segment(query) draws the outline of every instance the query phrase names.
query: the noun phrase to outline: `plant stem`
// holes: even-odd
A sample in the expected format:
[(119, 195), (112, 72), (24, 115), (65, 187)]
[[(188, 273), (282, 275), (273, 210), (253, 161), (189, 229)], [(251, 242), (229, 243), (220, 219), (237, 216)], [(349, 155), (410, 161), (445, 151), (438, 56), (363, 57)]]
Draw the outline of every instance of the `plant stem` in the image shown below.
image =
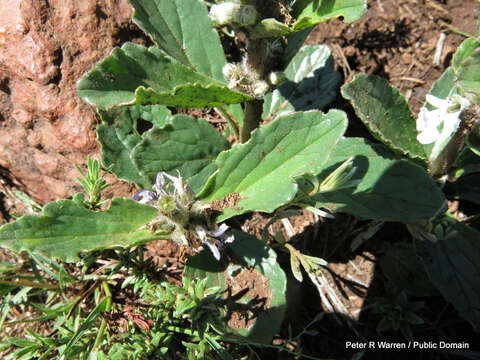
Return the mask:
[[(264, 80), (265, 74), (265, 63), (266, 59), (265, 46), (265, 41), (262, 39), (249, 39), (246, 48), (246, 58), (245, 65), (252, 78), (260, 80)], [(240, 141), (243, 143), (247, 141), (250, 137), (251, 132), (259, 126), (263, 109), (263, 99), (258, 99), (245, 103), (245, 111), (243, 125), (240, 136)]]
[[(100, 346), (102, 342), (104, 335), (106, 327), (106, 320), (102, 318), (102, 321), (96, 337), (94, 347), (93, 345), (93, 350), (94, 350)], [(112, 295), (107, 282), (106, 281), (102, 281), (102, 285), (107, 299), (107, 302), (105, 310), (106, 312), (110, 312), (111, 311), (112, 299)]]
[(30, 280), (19, 279), (21, 280), (12, 281), (4, 280), (0, 280), (0, 283), (3, 284), (19, 286), (29, 287), (41, 289), (48, 289), (55, 290), (59, 289), (59, 285), (41, 283), (29, 281)]
[(250, 139), (250, 133), (254, 130), (259, 126), (263, 109), (263, 100), (255, 100), (245, 103), (245, 109), (243, 125), (240, 135), (240, 139), (241, 143), (244, 143)]

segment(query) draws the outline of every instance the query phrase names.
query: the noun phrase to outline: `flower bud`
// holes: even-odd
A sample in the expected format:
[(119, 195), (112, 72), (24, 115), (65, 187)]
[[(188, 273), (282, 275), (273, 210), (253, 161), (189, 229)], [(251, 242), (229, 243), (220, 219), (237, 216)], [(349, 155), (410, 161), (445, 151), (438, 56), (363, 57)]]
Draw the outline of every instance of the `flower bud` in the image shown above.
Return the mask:
[(245, 5), (240, 8), (234, 15), (234, 20), (238, 23), (243, 26), (249, 26), (254, 25), (257, 21), (258, 17), (258, 13), (253, 5)]
[(222, 69), (222, 73), (226, 80), (227, 79), (231, 79), (231, 78), (236, 76), (236, 75), (239, 71), (239, 66), (236, 64), (230, 63), (226, 63)]
[(353, 157), (351, 157), (348, 159), (327, 176), (322, 182), (319, 187), (319, 192), (325, 192), (343, 189), (352, 187), (356, 187), (361, 181), (360, 179), (352, 180), (352, 178), (356, 172), (356, 168), (353, 164)]
[(269, 90), (269, 86), (267, 82), (261, 80), (256, 82), (255, 82), (252, 87), (252, 89), (254, 96), (259, 97), (261, 97), (265, 95)]
[(217, 4), (213, 5), (210, 9), (209, 15), (212, 21), (213, 22), (218, 25), (223, 26), (234, 23), (238, 24), (242, 26), (249, 26), (254, 25), (257, 21), (259, 15), (254, 6), (250, 5), (246, 5), (242, 6), (241, 4), (234, 2), (223, 2), (225, 3)]
[(241, 4), (232, 2), (223, 2), (225, 3), (217, 4), (213, 5), (210, 9), (209, 15), (213, 23), (222, 26), (230, 24), (236, 21), (236, 13), (242, 8)]
[(282, 72), (273, 72), (269, 74), (269, 81), (271, 85), (277, 86), (287, 80), (287, 79), (286, 75)]

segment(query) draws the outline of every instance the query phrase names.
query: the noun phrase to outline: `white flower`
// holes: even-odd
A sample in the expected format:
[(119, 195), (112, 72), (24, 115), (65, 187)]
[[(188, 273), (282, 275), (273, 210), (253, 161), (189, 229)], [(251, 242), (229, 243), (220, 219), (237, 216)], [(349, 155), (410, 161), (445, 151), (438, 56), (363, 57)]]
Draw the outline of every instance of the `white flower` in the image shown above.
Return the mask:
[(416, 124), (416, 128), (419, 133), (417, 136), (418, 141), (423, 144), (430, 144), (435, 142), (440, 139), (446, 139), (455, 131), (458, 126), (460, 115), (463, 110), (471, 104), (468, 100), (457, 95), (452, 96), (451, 98), (443, 99), (438, 98), (430, 94), (428, 94), (425, 101), (437, 109), (430, 110), (425, 107), (422, 107), (418, 116)]

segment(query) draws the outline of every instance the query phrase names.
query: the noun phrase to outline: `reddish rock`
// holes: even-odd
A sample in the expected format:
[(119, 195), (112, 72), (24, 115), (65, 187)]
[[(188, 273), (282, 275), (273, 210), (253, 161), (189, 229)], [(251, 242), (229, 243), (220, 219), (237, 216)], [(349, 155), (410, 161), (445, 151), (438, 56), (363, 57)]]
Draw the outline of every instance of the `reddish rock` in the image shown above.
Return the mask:
[[(77, 1), (51, 0), (1, 0), (0, 5), (0, 165), (8, 169), (11, 175), (21, 183), (28, 194), (43, 203), (68, 196), (81, 190), (75, 180), (78, 174), (73, 165), (85, 165), (87, 154), (94, 154), (98, 157), (99, 148), (94, 131), (97, 120), (95, 110), (78, 97), (75, 86), (76, 82), (115, 46), (132, 39), (132, 34), (140, 34), (131, 22), (132, 9), (127, 0), (87, 0)], [(127, 193), (133, 188), (116, 183), (114, 188)]]

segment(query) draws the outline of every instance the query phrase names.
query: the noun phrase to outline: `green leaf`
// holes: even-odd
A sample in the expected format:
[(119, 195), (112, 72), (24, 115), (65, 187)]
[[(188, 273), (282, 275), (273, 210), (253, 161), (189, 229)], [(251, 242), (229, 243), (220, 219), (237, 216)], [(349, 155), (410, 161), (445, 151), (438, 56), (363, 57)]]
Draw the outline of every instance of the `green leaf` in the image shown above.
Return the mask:
[(475, 95), (480, 95), (480, 40), (473, 38), (469, 38), (462, 43), (454, 55), (452, 62), (452, 67), (457, 78), (456, 83), (461, 93), (471, 93)]
[(13, 262), (0, 262), (0, 273), (11, 272), (12, 272), (21, 267), (21, 265), (17, 263)]
[(173, 117), (171, 122), (160, 128), (153, 128), (144, 134), (142, 141), (135, 147), (131, 155), (134, 165), (140, 170), (140, 174), (154, 184), (158, 172), (163, 171), (174, 174), (177, 169), (190, 187), (196, 192), (200, 192), (208, 179), (216, 170), (215, 160), (218, 154), (229, 147), (228, 141), (204, 119), (195, 119), (186, 115), (178, 114)]
[(20, 220), (0, 227), (0, 246), (18, 252), (24, 250), (41, 253), (49, 257), (54, 257), (69, 262), (78, 261), (78, 252), (122, 246), (130, 246), (159, 238), (159, 235), (153, 234), (146, 230), (139, 230), (140, 227), (146, 224), (157, 216), (157, 210), (150, 206), (143, 205), (129, 199), (114, 198), (109, 209), (102, 212), (91, 211), (80, 205), (82, 200), (78, 198), (74, 200), (61, 200), (57, 202), (52, 202), (46, 205), (41, 216), (25, 215)]
[(309, 34), (312, 32), (315, 26), (312, 26), (297, 32), (291, 34), (286, 37), (287, 44), (284, 50), (283, 57), (281, 62), (282, 66), (282, 69), (285, 69), (293, 58), (301, 48)]
[(405, 99), (395, 87), (390, 86), (387, 81), (377, 76), (361, 74), (356, 76), (351, 82), (342, 86), (342, 95), (347, 99), (351, 101), (356, 113), (359, 117), (369, 129), (374, 136), (394, 150), (402, 154), (407, 155), (413, 159), (417, 159), (425, 161), (426, 155), (423, 146), (417, 139), (416, 121), (413, 117), (410, 109)]
[[(457, 178), (466, 175), (474, 173), (480, 173), (480, 157), (474, 152), (470, 148), (466, 147), (462, 151), (456, 159), (452, 166), (452, 176)], [(448, 186), (448, 182), (446, 185)]]
[(225, 209), (216, 221), (220, 221), (250, 211), (272, 212), (278, 207), (293, 199), (297, 191), (297, 185), (294, 178), (305, 173), (316, 174), (322, 169), (322, 165), (326, 160), (345, 130), (347, 125), (346, 113), (336, 110), (332, 110), (326, 114), (314, 111), (294, 113), (279, 117), (267, 125), (254, 131), (248, 143), (234, 145), (232, 149), (224, 152), (219, 155), (216, 161), (219, 171), (210, 179), (205, 188), (197, 197), (207, 200), (217, 200), (232, 193), (238, 193), (240, 201), (232, 207)]
[(303, 277), (301, 269), (299, 260), (294, 252), (290, 250), (290, 265), (292, 273), (296, 279), (300, 282), (304, 281), (303, 280)]
[(457, 222), (449, 229), (450, 233), (444, 238), (439, 240), (435, 243), (428, 241), (424, 242), (425, 250), (420, 253), (426, 266), (427, 271), (431, 279), (446, 300), (452, 303), (461, 316), (475, 327), (478, 332), (480, 329), (480, 240), (480, 232), (474, 229)]
[(202, 74), (191, 68), (166, 55), (159, 49), (155, 47), (148, 48), (132, 43), (126, 43), (120, 48), (115, 48), (109, 56), (95, 66), (96, 67), (77, 83), (78, 94), (88, 102), (102, 109), (107, 109), (120, 105), (147, 104), (159, 104), (171, 106), (201, 108), (242, 102), (252, 99), (248, 95), (233, 91), (228, 88), (226, 83)]
[(102, 155), (102, 160), (105, 167), (112, 166), (112, 172), (120, 179), (125, 181), (132, 182), (143, 188), (149, 188), (154, 184), (147, 178), (143, 177), (138, 169), (134, 164), (131, 158), (131, 153), (134, 147), (142, 141), (141, 128), (140, 120), (148, 121), (158, 127), (163, 126), (171, 120), (171, 113), (166, 107), (158, 105), (140, 106), (142, 105), (133, 105), (100, 112), (102, 123), (97, 128), (97, 136), (101, 145)]
[(334, 18), (343, 17), (344, 23), (350, 23), (359, 19), (360, 19), (367, 9), (367, 2), (363, 0), (299, 0), (295, 2), (293, 9), (293, 15), (297, 20), (293, 25), (293, 30), (298, 31), (306, 28), (310, 26), (318, 24)]
[[(235, 240), (232, 244), (228, 244), (228, 249), (236, 259), (235, 263), (226, 264), (215, 260), (208, 249), (189, 259), (185, 267), (185, 275), (190, 278), (208, 278), (208, 287), (219, 286), (226, 291), (226, 277), (233, 283), (238, 294), (238, 287), (248, 290), (251, 283), (242, 284), (234, 279), (241, 277), (243, 272), (252, 270), (257, 273), (253, 280), (253, 291), (261, 291), (261, 299), (253, 299), (248, 293), (235, 301), (236, 306), (251, 301), (266, 300), (268, 305), (260, 310), (255, 316), (255, 323), (248, 329), (234, 329), (230, 328), (231, 332), (243, 336), (252, 341), (266, 343), (270, 342), (274, 334), (279, 331), (284, 316), (286, 305), (286, 276), (277, 261), (275, 252), (255, 237), (240, 231), (234, 231)], [(226, 295), (230, 293), (225, 291)]]
[(252, 39), (265, 38), (275, 38), (290, 34), (293, 30), (285, 24), (273, 18), (265, 18), (253, 28), (250, 35), (251, 35)]
[(334, 70), (334, 61), (328, 46), (324, 45), (316, 45), (314, 46), (304, 46), (295, 56), (285, 70), (285, 75), (289, 79), (273, 92), (264, 97), (263, 116), (264, 119), (272, 119), (282, 114), (296, 111), (321, 110), (336, 97), (340, 78), (340, 74)]
[(444, 190), (447, 196), (456, 199), (461, 199), (473, 202), (480, 205), (480, 173), (475, 173), (462, 176), (454, 182), (447, 182)]
[(319, 177), (323, 179), (347, 159), (353, 156), (356, 170), (352, 180), (358, 179), (362, 182), (357, 186), (313, 195), (311, 199), (317, 201), (317, 206), (326, 206), (334, 211), (344, 211), (363, 218), (387, 221), (397, 221), (409, 223), (433, 217), (445, 203), (445, 199), (441, 191), (424, 169), (405, 160), (396, 160), (391, 152), (382, 145), (370, 145), (362, 138), (343, 138), (337, 145), (324, 167), (325, 169)]
[(90, 313), (72, 336), (59, 356), (61, 358), (71, 350), (74, 345), (83, 335), (87, 331), (92, 329), (95, 325), (95, 321), (99, 314), (105, 311), (109, 300), (110, 299), (105, 296)]
[[(442, 75), (442, 76), (435, 81), (430, 90), (429, 93), (441, 99), (445, 99), (458, 92), (455, 86), (455, 75), (453, 71), (452, 67), (448, 67)], [(432, 108), (429, 104), (425, 102), (424, 105), (432, 109)]]
[(169, 55), (185, 65), (204, 75), (211, 77), (216, 80), (223, 81), (222, 69), (226, 62), (225, 57), (218, 34), (212, 26), (205, 3), (199, 0), (129, 0), (135, 10), (133, 20), (138, 26), (148, 34), (157, 45)]
[(396, 288), (404, 290), (413, 296), (437, 296), (438, 292), (431, 282), (425, 270), (421, 259), (418, 257), (412, 244), (407, 243), (397, 242), (387, 248), (385, 255), (381, 258), (380, 263), (382, 270), (390, 282), (394, 284)]

